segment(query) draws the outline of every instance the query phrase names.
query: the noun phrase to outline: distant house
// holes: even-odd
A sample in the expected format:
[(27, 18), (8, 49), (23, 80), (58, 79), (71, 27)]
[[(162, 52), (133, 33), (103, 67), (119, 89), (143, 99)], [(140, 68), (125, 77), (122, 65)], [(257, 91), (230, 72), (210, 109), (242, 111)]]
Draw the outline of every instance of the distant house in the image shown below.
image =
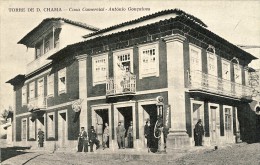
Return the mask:
[[(14, 123), (15, 143), (22, 145), (37, 145), (37, 129), (41, 128), (45, 133), (46, 139), (45, 146), (52, 146), (55, 142), (60, 147), (75, 147), (80, 127), (87, 127), (94, 126), (101, 141), (105, 122), (109, 124), (111, 133), (109, 138), (110, 148), (117, 149), (116, 134), (116, 126), (120, 120), (127, 130), (131, 122), (133, 122), (134, 138), (134, 148), (145, 148), (144, 125), (146, 120), (150, 119), (152, 127), (156, 124), (158, 111), (158, 97), (164, 106), (164, 115), (168, 114), (169, 134), (167, 138), (167, 148), (176, 148), (194, 144), (193, 136), (193, 129), (198, 119), (202, 119), (205, 130), (204, 145), (214, 145), (218, 143), (234, 143), (236, 134), (239, 130), (238, 113), (252, 101), (250, 88), (248, 80), (248, 65), (255, 57), (241, 49), (207, 29), (207, 25), (199, 19), (180, 10), (175, 9), (163, 11), (100, 30), (92, 27), (76, 23), (65, 19), (46, 19), (19, 42), (35, 49), (35, 60), (28, 64), (28, 74), (20, 75), (7, 82), (14, 85), (16, 103)], [(79, 38), (84, 37), (85, 41), (76, 43), (73, 37)], [(62, 28), (67, 26), (71, 28)]]

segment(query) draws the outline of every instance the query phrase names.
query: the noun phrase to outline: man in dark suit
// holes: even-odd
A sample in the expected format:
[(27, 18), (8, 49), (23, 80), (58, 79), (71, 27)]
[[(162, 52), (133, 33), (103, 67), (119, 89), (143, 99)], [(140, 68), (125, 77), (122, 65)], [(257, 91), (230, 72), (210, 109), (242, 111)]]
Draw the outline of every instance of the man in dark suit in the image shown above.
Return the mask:
[(124, 150), (125, 146), (125, 130), (126, 132), (125, 128), (121, 125), (121, 122), (119, 122), (117, 127), (116, 128), (117, 141), (118, 143), (119, 149), (123, 148)]
[(202, 146), (202, 137), (204, 134), (204, 129), (202, 124), (202, 120), (200, 118), (195, 126), (194, 133), (195, 146)]
[(93, 146), (95, 143), (96, 146), (96, 148), (97, 150), (100, 146), (100, 141), (97, 139), (97, 135), (94, 129), (94, 126), (91, 126), (89, 133), (89, 137), (90, 147), (90, 152), (93, 152)]
[(85, 127), (81, 127), (81, 132), (79, 133), (78, 142), (78, 152), (82, 152), (82, 151), (84, 147), (84, 152), (88, 152), (88, 138), (87, 133), (84, 128)]

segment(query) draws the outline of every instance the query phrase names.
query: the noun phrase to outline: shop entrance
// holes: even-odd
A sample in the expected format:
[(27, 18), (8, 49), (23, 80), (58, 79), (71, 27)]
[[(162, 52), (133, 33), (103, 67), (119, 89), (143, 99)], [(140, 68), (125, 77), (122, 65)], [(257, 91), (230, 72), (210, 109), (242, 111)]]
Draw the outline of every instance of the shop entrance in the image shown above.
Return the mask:
[[(144, 118), (146, 122), (148, 118), (150, 121), (150, 125), (152, 129), (151, 143), (151, 147), (155, 149), (156, 151), (158, 148), (158, 139), (154, 137), (154, 128), (157, 121), (157, 106), (154, 104), (150, 105), (145, 105), (143, 106), (144, 112)], [(142, 135), (144, 136), (143, 132)]]
[[(128, 138), (127, 137), (127, 132), (129, 128), (131, 122), (133, 122), (133, 118), (132, 107), (121, 107), (119, 108), (118, 109), (118, 121), (121, 121), (121, 124), (125, 127), (126, 131), (125, 138), (126, 136), (125, 141), (125, 147), (130, 148), (130, 143)], [(133, 131), (135, 131), (134, 129)], [(132, 141), (131, 143), (133, 143)], [(133, 144), (132, 145), (133, 147)]]
[[(101, 143), (103, 140), (103, 131), (105, 127), (105, 123), (109, 124), (109, 120), (108, 109), (99, 109), (94, 111), (96, 112), (95, 114), (95, 118), (96, 122), (93, 122), (97, 125), (94, 125), (95, 129), (96, 129), (97, 137), (100, 141)], [(109, 147), (109, 138), (107, 142), (107, 147)]]
[[(202, 124), (205, 129), (204, 116), (204, 106), (202, 104), (196, 103), (192, 103), (192, 107), (193, 111), (192, 116), (192, 131), (193, 147), (195, 144), (194, 137), (195, 131), (194, 133), (195, 126), (200, 118), (202, 120)], [(204, 143), (204, 138), (203, 141), (202, 143)]]

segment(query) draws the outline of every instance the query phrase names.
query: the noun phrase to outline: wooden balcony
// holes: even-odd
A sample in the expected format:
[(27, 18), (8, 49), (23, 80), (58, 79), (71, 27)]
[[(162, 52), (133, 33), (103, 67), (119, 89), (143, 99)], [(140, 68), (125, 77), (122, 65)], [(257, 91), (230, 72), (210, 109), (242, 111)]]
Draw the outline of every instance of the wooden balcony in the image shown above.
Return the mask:
[(229, 80), (222, 79), (215, 76), (203, 73), (200, 71), (194, 71), (190, 73), (189, 78), (189, 84), (190, 82), (189, 90), (192, 91), (196, 91), (207, 92), (213, 94), (218, 94), (216, 95), (232, 98), (240, 99), (251, 98), (252, 92), (253, 89), (251, 87), (236, 83), (232, 82)]
[(132, 74), (128, 74), (120, 77), (112, 77), (107, 79), (106, 86), (106, 96), (108, 97), (112, 97), (130, 95), (134, 95), (136, 92), (136, 76)]
[(42, 97), (29, 98), (29, 101), (27, 107), (28, 107), (28, 111), (33, 112), (31, 111), (44, 110), (47, 108), (47, 98), (46, 98), (42, 96)]

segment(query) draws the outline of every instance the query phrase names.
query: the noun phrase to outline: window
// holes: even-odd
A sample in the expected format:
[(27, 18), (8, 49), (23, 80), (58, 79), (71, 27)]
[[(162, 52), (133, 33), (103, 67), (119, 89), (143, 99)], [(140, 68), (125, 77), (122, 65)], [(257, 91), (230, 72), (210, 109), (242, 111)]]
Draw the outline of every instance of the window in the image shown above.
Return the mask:
[(26, 85), (22, 87), (22, 106), (27, 104), (27, 86)]
[(38, 80), (38, 86), (37, 84), (38, 89), (37, 87), (38, 93), (38, 97), (44, 97), (44, 78), (42, 78)]
[(44, 53), (47, 53), (50, 49), (50, 43), (49, 39), (47, 39), (44, 44)]
[(217, 76), (217, 56), (215, 56), (215, 55), (211, 53), (207, 53), (207, 61), (208, 65), (207, 63), (208, 67), (208, 74), (215, 76)]
[(35, 139), (35, 127), (36, 129), (35, 125), (35, 121), (32, 121), (32, 117), (30, 117), (29, 120), (29, 139)]
[(196, 71), (200, 71), (200, 72), (202, 71), (201, 56), (201, 52), (200, 48), (198, 48), (192, 45), (190, 45), (190, 70), (191, 72)]
[(25, 118), (23, 119), (22, 120), (22, 124), (21, 122), (22, 127), (20, 128), (22, 128), (21, 133), (21, 140), (23, 141), (27, 140), (27, 119)]
[(103, 55), (95, 56), (92, 58), (92, 67), (93, 81), (93, 85), (105, 83), (107, 78), (108, 72), (108, 55), (106, 54)]
[(141, 46), (139, 48), (139, 67), (140, 65), (139, 77), (140, 79), (144, 77), (157, 76), (158, 78), (159, 74), (159, 56), (158, 43), (154, 44), (152, 44)]
[(223, 59), (222, 60), (222, 78), (226, 80), (230, 80), (231, 75), (230, 77), (231, 74), (230, 73), (230, 62), (226, 61)]
[(58, 71), (58, 79), (59, 77), (58, 82), (58, 92), (59, 94), (64, 93), (66, 93), (66, 68), (64, 68)]
[(54, 48), (58, 48), (59, 46), (59, 34), (55, 34), (54, 39)]
[(52, 74), (48, 76), (47, 79), (48, 83), (47, 81), (47, 95), (50, 96), (54, 96), (54, 74)]
[(236, 83), (241, 84), (242, 84), (241, 68), (241, 66), (237, 64), (234, 64), (234, 79)]
[(54, 113), (50, 113), (46, 116), (48, 116), (47, 119), (47, 124), (48, 128), (47, 133), (48, 138), (52, 137), (53, 139), (55, 136), (55, 121), (54, 116), (55, 118)]
[(31, 99), (35, 98), (35, 82), (31, 82), (29, 85), (29, 98)]

